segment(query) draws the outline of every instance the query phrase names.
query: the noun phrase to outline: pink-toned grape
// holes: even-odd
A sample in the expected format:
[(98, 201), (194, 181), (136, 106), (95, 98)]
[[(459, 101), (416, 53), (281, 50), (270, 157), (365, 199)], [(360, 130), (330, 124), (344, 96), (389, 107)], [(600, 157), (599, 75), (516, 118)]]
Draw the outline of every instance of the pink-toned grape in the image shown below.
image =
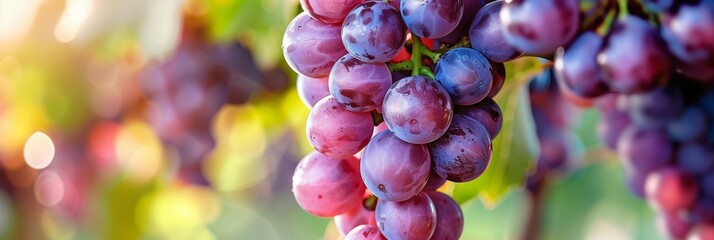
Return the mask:
[(327, 96), (330, 95), (328, 84), (328, 77), (318, 78), (312, 78), (300, 75), (298, 75), (297, 80), (297, 88), (298, 94), (301, 100), (306, 106), (310, 108), (315, 105), (318, 101)]
[(368, 225), (360, 225), (351, 230), (345, 237), (344, 240), (386, 240), (386, 238), (381, 234), (379, 230), (376, 226)]
[(360, 225), (365, 225), (376, 226), (375, 211), (365, 208), (364, 204), (360, 204), (360, 205), (353, 209), (348, 212), (339, 215), (334, 217), (334, 221), (337, 228), (341, 234), (345, 235), (351, 231), (354, 228)]
[(400, 202), (395, 202), (379, 199), (376, 208), (377, 225), (382, 233), (387, 239), (412, 240), (418, 240), (429, 239), (435, 231), (437, 223), (437, 215), (435, 206), (433, 202), (426, 193), (422, 192), (410, 199)]
[(368, 1), (359, 5), (350, 12), (345, 19), (342, 26), (342, 41), (348, 52), (361, 61), (373, 63), (380, 62), (387, 62), (396, 56), (405, 43), (407, 30), (397, 10), (387, 3), (383, 1)]
[(655, 172), (647, 176), (646, 183), (646, 196), (656, 208), (666, 212), (675, 212), (688, 209), (695, 205), (698, 192), (696, 179), (692, 176), (687, 174), (680, 170), (675, 168), (666, 168)]
[(352, 55), (348, 54), (336, 62), (331, 71), (329, 79), (329, 83), (330, 93), (349, 110), (357, 112), (368, 111), (374, 110), (380, 107), (387, 91), (392, 83), (392, 78), (390, 70), (385, 63), (366, 63), (354, 58)]
[(323, 23), (312, 18), (305, 13), (301, 13), (292, 20), (285, 31), (282, 44), (283, 54), (288, 65), (299, 74), (310, 77), (316, 78), (328, 76), (331, 69), (334, 63), (347, 52), (342, 43), (340, 32), (342, 27), (338, 24), (329, 24)]
[(312, 17), (320, 21), (327, 23), (341, 23), (350, 10), (351, 10), (359, 4), (365, 0), (300, 0), (300, 3), (303, 9)]
[(345, 157), (353, 155), (365, 147), (371, 138), (374, 126), (370, 113), (366, 112), (352, 112), (348, 110), (333, 97), (329, 96), (319, 101), (313, 108), (308, 117), (306, 125), (308, 140), (317, 151), (331, 157)]

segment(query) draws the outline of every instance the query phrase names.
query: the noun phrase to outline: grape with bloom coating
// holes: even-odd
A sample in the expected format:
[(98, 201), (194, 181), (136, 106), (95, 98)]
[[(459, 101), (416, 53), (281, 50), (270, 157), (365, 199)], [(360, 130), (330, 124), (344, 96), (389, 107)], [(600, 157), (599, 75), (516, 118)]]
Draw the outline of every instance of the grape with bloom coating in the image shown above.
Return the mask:
[(312, 78), (300, 75), (299, 74), (296, 81), (297, 83), (297, 89), (298, 95), (301, 100), (307, 107), (312, 108), (318, 101), (327, 96), (330, 95), (328, 84), (328, 77), (318, 78)]
[(371, 63), (382, 62), (386, 62), (396, 56), (400, 49), (406, 43), (406, 27), (397, 10), (387, 3), (383, 1), (367, 1), (354, 8), (347, 16), (343, 22), (341, 36), (342, 42), (349, 53), (361, 61)]
[(492, 72), (493, 70), (488, 60), (480, 53), (474, 49), (461, 47), (450, 50), (442, 55), (436, 66), (435, 73), (435, 80), (441, 84), (447, 91), (451, 97), (453, 103), (459, 105), (471, 105), (477, 103), (485, 98), (490, 92), (493, 83)]
[(351, 10), (359, 4), (363, 2), (363, 0), (300, 0), (300, 4), (303, 9), (313, 18), (326, 23), (341, 23), (350, 10)]
[(356, 227), (360, 225), (365, 225), (376, 226), (375, 213), (373, 209), (371, 210), (365, 208), (364, 204), (360, 204), (356, 208), (349, 211), (343, 214), (338, 215), (334, 217), (335, 225), (341, 234), (346, 235), (351, 230)]
[(340, 38), (340, 25), (336, 24), (327, 24), (313, 19), (305, 13), (301, 13), (292, 20), (285, 31), (282, 44), (283, 54), (288, 65), (297, 73), (306, 76), (316, 78), (329, 76), (328, 75), (334, 63), (347, 52)]
[(505, 2), (501, 10), (500, 15), (501, 20), (504, 30), (505, 39), (512, 45), (528, 54), (537, 55), (547, 55), (555, 52), (557, 48), (566, 45), (575, 35), (579, 27), (579, 0), (511, 0)]
[(347, 54), (335, 63), (330, 73), (329, 82), (330, 93), (349, 110), (357, 112), (374, 110), (380, 107), (387, 91), (392, 83), (392, 78), (390, 70), (385, 63), (365, 63), (355, 58), (351, 55)]
[(359, 160), (351, 156), (346, 158), (340, 159), (329, 157), (316, 152), (312, 152), (303, 158), (298, 165), (293, 176), (292, 185), (292, 191), (297, 202), (305, 211), (314, 215), (322, 217), (332, 217), (344, 213), (353, 209), (361, 203), (365, 187), (362, 182), (359, 175)]
[(440, 138), (436, 141), (428, 144), (429, 149), (432, 156), (434, 171), (440, 176), (455, 182), (465, 182), (473, 180), (482, 174), (490, 162), (492, 148), (491, 141), (488, 131), (478, 122), (472, 118), (460, 114), (456, 114), (447, 132)]
[(351, 230), (345, 237), (344, 240), (387, 240), (382, 235), (379, 230), (376, 226), (368, 225), (360, 225)]
[(584, 32), (567, 49), (563, 54), (556, 54), (555, 69), (557, 77), (566, 85), (568, 89), (579, 96), (589, 98), (598, 97), (607, 93), (609, 90), (602, 77), (599, 66), (597, 62), (597, 56), (603, 41), (602, 37), (593, 32)]
[(504, 29), (500, 17), (500, 12), (503, 5), (503, 1), (499, 0), (490, 3), (484, 6), (477, 14), (473, 20), (469, 29), (469, 38), (472, 44), (472, 48), (482, 53), (488, 59), (495, 62), (505, 62), (513, 60), (521, 56), (524, 52), (519, 50), (507, 42), (503, 34)]
[(377, 225), (380, 231), (387, 239), (402, 240), (414, 240), (429, 239), (435, 231), (437, 222), (436, 209), (434, 203), (426, 193), (422, 192), (412, 198), (405, 201), (395, 202), (379, 199), (377, 203), (376, 210)]
[(487, 130), (493, 140), (499, 133), (502, 127), (503, 121), (502, 112), (500, 108), (497, 103), (490, 98), (487, 98), (476, 104), (469, 106), (460, 106), (456, 107), (456, 113), (462, 114), (471, 117), (483, 125)]
[(329, 96), (319, 101), (313, 108), (310, 113), (307, 120), (306, 129), (308, 140), (313, 147), (319, 152), (328, 156), (340, 158), (354, 155), (367, 145), (372, 135), (374, 129), (372, 117), (369, 112), (352, 112), (348, 110), (333, 97)]
[(458, 240), (462, 233), (464, 224), (464, 220), (463, 213), (459, 205), (449, 196), (440, 192), (433, 191), (427, 193), (435, 205), (437, 218), (436, 229), (434, 233), (430, 239), (439, 240)]
[(456, 28), (463, 13), (463, 0), (402, 0), (400, 7), (401, 15), (410, 31), (415, 35), (420, 37), (432, 39), (440, 38), (444, 37), (450, 33)]

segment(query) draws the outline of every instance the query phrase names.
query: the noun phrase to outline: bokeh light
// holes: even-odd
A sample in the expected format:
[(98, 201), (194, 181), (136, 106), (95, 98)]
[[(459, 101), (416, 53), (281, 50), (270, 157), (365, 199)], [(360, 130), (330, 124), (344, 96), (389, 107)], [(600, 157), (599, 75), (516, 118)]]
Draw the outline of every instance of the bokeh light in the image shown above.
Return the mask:
[(46, 167), (51, 163), (54, 158), (55, 152), (55, 148), (54, 144), (48, 135), (42, 132), (36, 132), (30, 136), (25, 144), (24, 151), (24, 155), (26, 163), (31, 167), (37, 169), (42, 169)]
[(65, 185), (59, 175), (53, 171), (48, 170), (40, 173), (35, 183), (34, 188), (35, 195), (38, 202), (45, 206), (53, 206), (59, 203), (64, 196), (65, 192)]

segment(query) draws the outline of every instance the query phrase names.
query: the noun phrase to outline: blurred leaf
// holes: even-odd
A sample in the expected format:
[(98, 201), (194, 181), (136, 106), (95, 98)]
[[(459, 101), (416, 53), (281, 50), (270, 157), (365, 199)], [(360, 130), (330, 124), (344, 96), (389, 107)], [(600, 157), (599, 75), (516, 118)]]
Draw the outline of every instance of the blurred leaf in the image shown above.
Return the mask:
[(527, 195), (524, 191), (514, 190), (504, 195), (501, 203), (495, 207), (486, 206), (482, 201), (471, 201), (462, 206), (464, 217), (464, 228), (461, 239), (519, 239), (520, 233), (526, 218), (527, 202)]
[(457, 202), (464, 203), (478, 196), (482, 199), (486, 206), (494, 206), (498, 201), (511, 187), (523, 185), (531, 167), (538, 154), (538, 142), (535, 132), (528, 94), (528, 81), (534, 75), (543, 70), (543, 65), (534, 58), (522, 58), (511, 63), (506, 64), (507, 74), (506, 82), (502, 90), (495, 98), (503, 112), (503, 125), (501, 133), (493, 140), (493, 148), (492, 159), (483, 175), (471, 182), (454, 184), (453, 197)]

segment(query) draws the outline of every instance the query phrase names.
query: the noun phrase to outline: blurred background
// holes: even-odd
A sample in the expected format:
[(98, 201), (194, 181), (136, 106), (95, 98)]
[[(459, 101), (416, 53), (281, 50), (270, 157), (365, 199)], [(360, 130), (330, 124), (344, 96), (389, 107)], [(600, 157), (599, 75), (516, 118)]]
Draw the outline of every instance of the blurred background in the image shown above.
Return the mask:
[[(295, 86), (296, 76), (284, 62), (280, 46), (285, 27), (300, 10), (297, 0), (0, 0), (0, 239), (339, 239), (339, 234), (330, 220), (308, 215), (297, 206), (290, 191), (293, 170), (299, 160), (313, 149), (307, 144), (304, 127), (309, 109), (299, 99)], [(526, 84), (543, 66), (536, 61), (527, 59), (508, 64), (508, 90), (496, 99), (504, 110), (505, 128), (495, 143), (494, 159), (486, 175), (470, 184), (446, 185), (442, 190), (453, 195), (462, 205), (466, 218), (463, 239), (660, 239), (654, 216), (647, 204), (629, 193), (623, 171), (614, 154), (604, 149), (596, 135), (597, 111), (582, 109), (555, 95), (538, 95), (538, 84)], [(538, 119), (546, 114), (560, 128), (558, 137), (544, 139)], [(550, 165), (540, 163), (547, 153), (557, 159)], [(536, 127), (540, 140), (535, 138)]]

